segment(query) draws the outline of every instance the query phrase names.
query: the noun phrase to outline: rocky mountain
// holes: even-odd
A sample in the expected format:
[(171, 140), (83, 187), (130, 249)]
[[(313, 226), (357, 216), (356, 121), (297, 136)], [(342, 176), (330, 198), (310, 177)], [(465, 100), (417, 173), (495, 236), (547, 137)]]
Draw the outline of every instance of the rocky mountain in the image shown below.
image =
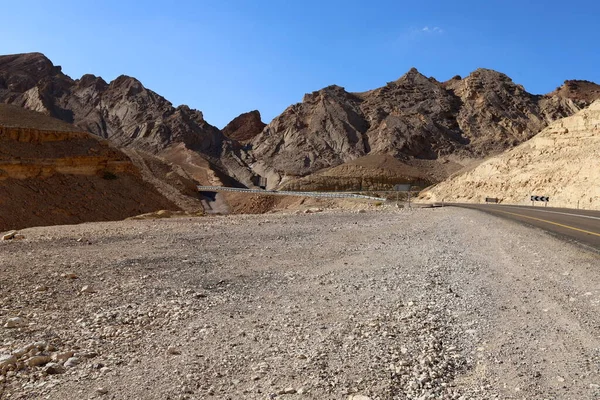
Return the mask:
[(81, 129), (107, 139), (120, 147), (130, 147), (157, 155), (174, 145), (184, 153), (200, 154), (208, 163), (208, 167), (230, 176), (246, 181), (251, 180), (251, 173), (239, 161), (237, 144), (226, 138), (220, 130), (205, 121), (201, 112), (183, 105), (176, 108), (163, 97), (145, 87), (137, 79), (123, 75), (108, 83), (100, 77), (85, 75), (78, 79), (73, 79), (63, 73), (60, 66), (54, 66), (50, 60), (40, 53), (0, 56), (0, 102), (12, 104), (31, 109), (73, 124)]
[(338, 86), (331, 86), (305, 96), (302, 102), (289, 107), (250, 142), (253, 169), (259, 174), (268, 177), (271, 185), (345, 163), (366, 155), (387, 154), (410, 164), (414, 160), (436, 160), (447, 162), (449, 157), (456, 159), (478, 159), (501, 152), (530, 138), (554, 120), (572, 114), (595, 97), (591, 95), (575, 103), (572, 96), (554, 94), (546, 96), (532, 95), (505, 75), (492, 70), (478, 69), (464, 79), (457, 76), (445, 83), (426, 77), (413, 68), (399, 79), (375, 90), (362, 93), (350, 93)]
[(136, 215), (163, 209), (178, 210), (178, 206), (159, 193), (154, 187), (143, 180), (140, 173), (127, 156), (107, 142), (64, 122), (15, 106), (0, 103), (0, 231), (31, 226), (65, 224), (93, 221), (117, 220)]
[(584, 107), (600, 97), (600, 85), (596, 84), (596, 83), (584, 80), (568, 80), (548, 96), (555, 97), (553, 96), (571, 99), (574, 102), (580, 107)]
[[(302, 102), (291, 106), (265, 127), (258, 111), (242, 114), (221, 131), (204, 120), (202, 113), (184, 105), (176, 107), (132, 77), (121, 76), (109, 83), (93, 75), (85, 75), (79, 79), (71, 79), (41, 53), (0, 56), (0, 102), (17, 105), (53, 116), (110, 141), (121, 148), (127, 149), (143, 170), (141, 160), (157, 158), (175, 165), (196, 182), (209, 185), (255, 185), (258, 177), (266, 177), (269, 188), (281, 187), (297, 179), (321, 171), (328, 184), (338, 179), (333, 174), (340, 172), (346, 180), (347, 171), (357, 169), (351, 162), (368, 156), (366, 165), (373, 165), (374, 158), (388, 156), (394, 159), (394, 167), (381, 176), (391, 183), (390, 171), (403, 171), (398, 180), (437, 182), (469, 163), (506, 150), (530, 138), (556, 119), (571, 115), (600, 96), (599, 86), (587, 81), (569, 81), (549, 95), (533, 95), (502, 73), (480, 68), (464, 78), (457, 76), (444, 83), (423, 75), (413, 68), (401, 78), (382, 87), (362, 93), (351, 93), (335, 85), (305, 95)], [(407, 170), (416, 172), (408, 177)]]
[(247, 142), (262, 132), (262, 131), (266, 125), (261, 119), (260, 111), (255, 110), (250, 112), (241, 114), (230, 122), (229, 124), (222, 129), (223, 134), (230, 139), (243, 143)]
[(483, 202), (486, 197), (496, 197), (506, 204), (530, 204), (530, 195), (550, 196), (550, 205), (560, 207), (600, 209), (600, 170), (597, 165), (600, 155), (600, 99), (590, 106), (569, 117), (556, 121), (534, 137), (511, 150), (483, 162), (475, 168), (453, 177), (429, 189), (422, 194), (422, 198), (427, 201), (438, 201)]

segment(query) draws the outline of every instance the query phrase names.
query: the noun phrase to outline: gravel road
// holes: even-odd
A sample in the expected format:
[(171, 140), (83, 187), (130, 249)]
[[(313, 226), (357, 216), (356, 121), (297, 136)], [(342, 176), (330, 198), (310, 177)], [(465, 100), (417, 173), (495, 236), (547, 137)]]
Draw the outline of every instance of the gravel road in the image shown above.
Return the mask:
[(600, 399), (600, 255), (586, 248), (560, 241), (545, 232), (471, 210), (446, 208), (408, 211), (326, 212), (307, 214), (278, 214), (129, 221), (27, 229), (20, 232), (26, 238), (0, 242), (0, 399), (340, 399)]

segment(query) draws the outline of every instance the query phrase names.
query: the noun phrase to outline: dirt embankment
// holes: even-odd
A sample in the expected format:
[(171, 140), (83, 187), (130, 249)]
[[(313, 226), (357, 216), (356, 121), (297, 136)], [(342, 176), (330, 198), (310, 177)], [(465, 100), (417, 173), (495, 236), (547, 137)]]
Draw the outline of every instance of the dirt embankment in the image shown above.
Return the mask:
[[(86, 133), (69, 130), (64, 123), (38, 113), (6, 105), (0, 105), (0, 230), (16, 229), (32, 226), (79, 223), (92, 221), (119, 220), (135, 215), (164, 209), (179, 210), (177, 206), (159, 193), (153, 186), (143, 180), (138, 170), (127, 156), (104, 141)], [(12, 126), (23, 121), (23, 127)], [(50, 127), (65, 130), (46, 130)]]

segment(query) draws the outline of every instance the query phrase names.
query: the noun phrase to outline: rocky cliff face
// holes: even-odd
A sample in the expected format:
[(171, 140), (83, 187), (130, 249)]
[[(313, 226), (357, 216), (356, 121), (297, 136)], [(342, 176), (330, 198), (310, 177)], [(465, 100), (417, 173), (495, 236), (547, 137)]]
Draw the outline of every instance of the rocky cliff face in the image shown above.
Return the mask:
[(559, 95), (538, 96), (530, 94), (504, 74), (484, 69), (477, 70), (464, 79), (457, 77), (443, 83), (426, 77), (413, 68), (398, 80), (378, 89), (362, 93), (349, 93), (339, 86), (332, 86), (305, 96), (303, 102), (290, 107), (268, 125), (263, 132), (251, 141), (252, 166), (259, 174), (270, 177), (271, 183), (285, 181), (286, 177), (307, 175), (327, 167), (332, 167), (369, 154), (387, 154), (404, 161), (412, 159), (444, 160), (448, 156), (470, 159), (479, 159), (502, 151), (527, 140), (554, 120), (572, 114), (589, 101), (589, 96), (577, 103), (572, 100), (574, 96)]
[[(0, 210), (0, 230), (15, 229), (30, 226), (76, 223), (90, 221), (115, 220), (162, 209), (178, 210), (177, 206), (157, 192), (153, 186), (143, 181), (139, 172), (128, 157), (118, 150), (88, 133), (78, 131), (73, 127), (63, 130), (64, 123), (15, 106), (0, 105)], [(24, 126), (18, 126), (21, 120)], [(46, 130), (47, 126), (55, 129)]]
[(250, 112), (241, 114), (230, 122), (227, 126), (224, 127), (222, 131), (225, 136), (241, 143), (245, 143), (252, 139), (259, 134), (260, 134), (266, 125), (261, 119), (260, 111), (255, 110)]
[(550, 205), (560, 207), (577, 207), (591, 209), (600, 209), (600, 170), (597, 165), (600, 154), (600, 99), (589, 107), (569, 117), (556, 121), (533, 138), (505, 153), (487, 160), (471, 170), (453, 177), (431, 188), (422, 194), (423, 199), (429, 201), (438, 201), (483, 202), (486, 197), (496, 197), (506, 204), (529, 204), (530, 195), (550, 196)]
[(469, 140), (464, 152), (480, 157), (501, 152), (528, 139), (545, 127), (552, 121), (572, 114), (579, 109), (570, 99), (530, 95), (521, 85), (513, 83), (509, 77), (501, 73), (485, 69), (478, 69), (464, 79), (452, 79), (444, 84), (445, 88), (460, 99), (461, 105), (456, 116), (456, 120), (461, 133)]
[(87, 75), (75, 80), (62, 73), (61, 68), (56, 66), (42, 54), (32, 53), (0, 57), (0, 101), (37, 111), (73, 124), (78, 128), (107, 139), (121, 147), (129, 147), (155, 154), (159, 154), (169, 147), (182, 144), (185, 149), (198, 154), (208, 160), (211, 168), (219, 169), (229, 175), (248, 181), (252, 175), (239, 160), (239, 146), (227, 139), (220, 130), (205, 121), (201, 112), (183, 105), (176, 108), (163, 97), (144, 87), (136, 78), (121, 76), (109, 83), (93, 75)]
[(176, 108), (161, 96), (146, 88), (137, 79), (123, 75), (109, 83), (93, 75), (85, 75), (80, 79), (74, 80), (62, 73), (61, 68), (53, 65), (51, 61), (40, 53), (0, 56), (0, 101), (17, 105), (55, 117), (123, 146), (132, 145), (139, 148), (155, 152), (163, 149), (174, 142), (183, 142), (190, 148), (217, 157), (221, 154), (221, 146), (224, 138), (220, 131), (206, 122), (201, 112), (182, 106)]
[(559, 87), (548, 96), (553, 97), (566, 98), (571, 100), (580, 107), (585, 107), (600, 98), (600, 85), (586, 80), (567, 80)]

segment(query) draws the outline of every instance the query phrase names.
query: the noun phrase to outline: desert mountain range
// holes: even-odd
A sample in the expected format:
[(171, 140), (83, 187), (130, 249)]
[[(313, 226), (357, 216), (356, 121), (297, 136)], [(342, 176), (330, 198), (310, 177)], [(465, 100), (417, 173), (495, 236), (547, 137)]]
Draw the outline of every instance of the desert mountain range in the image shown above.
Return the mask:
[[(242, 114), (221, 130), (207, 122), (201, 112), (184, 105), (176, 107), (163, 97), (145, 87), (137, 79), (123, 75), (110, 82), (89, 74), (75, 80), (67, 76), (41, 53), (0, 56), (0, 103), (25, 108), (65, 122), (64, 131), (87, 132), (111, 143), (133, 166), (129, 171), (140, 176), (157, 191), (160, 197), (179, 210), (194, 211), (199, 205), (194, 184), (254, 187), (259, 177), (267, 177), (269, 188), (324, 190), (388, 189), (396, 182), (419, 182), (424, 185), (440, 182), (453, 173), (527, 141), (554, 121), (576, 114), (600, 97), (600, 86), (588, 81), (567, 81), (548, 95), (532, 95), (501, 72), (480, 68), (464, 78), (457, 76), (444, 83), (423, 75), (413, 68), (396, 81), (367, 92), (353, 93), (334, 85), (305, 95), (302, 102), (289, 107), (268, 124), (262, 123), (259, 111)], [(71, 138), (66, 138), (64, 146), (75, 145)], [(19, 154), (10, 154), (10, 159), (19, 159)]]
[(273, 187), (283, 180), (297, 178), (371, 154), (387, 154), (409, 164), (414, 160), (436, 160), (451, 156), (477, 159), (501, 152), (530, 138), (554, 120), (571, 115), (600, 96), (600, 86), (586, 81), (569, 81), (547, 96), (532, 95), (505, 75), (491, 70), (479, 69), (463, 79), (457, 76), (445, 83), (426, 77), (413, 68), (399, 79), (384, 86), (364, 93), (351, 93), (336, 85), (305, 95), (303, 102), (289, 107), (265, 127), (257, 111), (240, 115), (221, 131), (204, 120), (203, 114), (184, 105), (176, 107), (132, 77), (121, 76), (109, 83), (93, 75), (85, 75), (78, 79), (71, 79), (41, 53), (0, 56), (0, 102), (14, 104), (58, 118), (112, 142), (119, 147), (128, 147), (158, 155), (167, 155), (177, 163), (181, 155), (173, 156), (172, 148), (179, 146), (186, 156), (198, 154), (219, 174), (224, 174), (245, 185), (251, 185), (254, 175), (268, 176)]

